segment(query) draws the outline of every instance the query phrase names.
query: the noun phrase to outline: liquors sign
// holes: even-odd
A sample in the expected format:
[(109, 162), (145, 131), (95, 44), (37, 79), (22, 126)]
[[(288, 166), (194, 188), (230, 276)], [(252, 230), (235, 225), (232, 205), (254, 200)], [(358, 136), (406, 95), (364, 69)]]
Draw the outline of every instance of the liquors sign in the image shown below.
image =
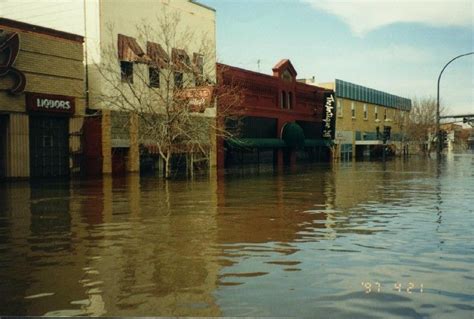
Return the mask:
[(323, 122), (322, 136), (323, 138), (334, 139), (335, 123), (334, 110), (334, 106), (335, 102), (334, 95), (333, 93), (325, 93), (324, 97), (324, 101)]
[(28, 111), (33, 112), (51, 113), (74, 114), (75, 108), (75, 98), (68, 96), (56, 95), (33, 93), (26, 93), (26, 104)]

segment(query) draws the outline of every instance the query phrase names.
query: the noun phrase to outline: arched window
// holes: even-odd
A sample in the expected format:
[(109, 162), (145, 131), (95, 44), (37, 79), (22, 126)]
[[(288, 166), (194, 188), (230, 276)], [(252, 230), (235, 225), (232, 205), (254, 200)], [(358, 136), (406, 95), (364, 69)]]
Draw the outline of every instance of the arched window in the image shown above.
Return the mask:
[(282, 91), (281, 94), (280, 106), (282, 109), (286, 109), (288, 104), (287, 96), (286, 91)]

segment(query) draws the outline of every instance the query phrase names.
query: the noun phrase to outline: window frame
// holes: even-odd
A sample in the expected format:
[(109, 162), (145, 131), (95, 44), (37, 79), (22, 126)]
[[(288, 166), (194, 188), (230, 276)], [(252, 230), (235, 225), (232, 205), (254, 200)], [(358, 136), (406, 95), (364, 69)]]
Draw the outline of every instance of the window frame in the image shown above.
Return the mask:
[(336, 105), (337, 111), (337, 116), (342, 118), (343, 116), (343, 105), (341, 100), (337, 99)]
[[(160, 88), (161, 83), (160, 78), (160, 73), (161, 75), (160, 68), (152, 66), (149, 66), (148, 70), (149, 72), (149, 86), (152, 88)], [(154, 77), (152, 77), (152, 73), (154, 73)]]
[[(184, 85), (184, 76), (183, 72), (177, 71), (175, 71), (174, 74), (174, 87), (179, 89), (183, 89)], [(180, 79), (178, 82), (178, 77), (180, 77)]]
[(120, 66), (121, 82), (133, 84), (134, 83), (134, 79), (133, 72), (134, 74), (133, 62), (129, 61), (120, 61)]

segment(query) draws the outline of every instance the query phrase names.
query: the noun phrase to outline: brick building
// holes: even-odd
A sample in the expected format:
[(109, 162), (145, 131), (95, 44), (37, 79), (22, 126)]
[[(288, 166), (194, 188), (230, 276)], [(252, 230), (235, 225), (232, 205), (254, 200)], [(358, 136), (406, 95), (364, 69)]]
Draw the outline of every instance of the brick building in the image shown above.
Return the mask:
[[(238, 137), (218, 141), (218, 167), (222, 168), (245, 164), (272, 163), (278, 166), (287, 165), (292, 165), (298, 162), (311, 161), (326, 161), (330, 159), (332, 141), (334, 134), (334, 117), (332, 112), (334, 99), (332, 90), (302, 83), (296, 81), (297, 73), (290, 61), (286, 59), (281, 61), (273, 67), (273, 75), (263, 74), (227, 65), (218, 64), (218, 72), (222, 74), (223, 81), (229, 83), (233, 82), (240, 86), (244, 93), (244, 98), (239, 108), (242, 115)], [(232, 126), (232, 122), (226, 121), (225, 125)]]
[(80, 169), (81, 149), (81, 131), (85, 107), (84, 90), (83, 37), (76, 35), (7, 19), (0, 18), (0, 177), (13, 178), (68, 176), (72, 173), (78, 173)]

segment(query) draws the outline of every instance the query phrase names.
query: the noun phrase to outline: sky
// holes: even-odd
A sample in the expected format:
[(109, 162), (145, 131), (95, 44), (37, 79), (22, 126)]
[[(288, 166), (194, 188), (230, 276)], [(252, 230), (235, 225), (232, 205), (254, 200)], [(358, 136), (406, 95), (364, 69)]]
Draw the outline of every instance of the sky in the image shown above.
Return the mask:
[[(255, 71), (270, 74), (273, 66), (281, 59), (290, 59), (298, 74), (298, 78), (315, 78), (316, 82), (329, 82), (340, 79), (409, 98), (435, 97), (438, 75), (445, 64), (457, 55), (474, 51), (474, 1), (469, 0), (264, 0), (199, 0), (204, 4), (216, 9), (217, 49), (219, 62)], [(83, 35), (83, 0), (0, 0), (0, 16), (50, 27)], [(451, 114), (474, 113), (474, 54), (454, 61), (445, 71), (442, 77), (440, 93), (442, 103)]]

